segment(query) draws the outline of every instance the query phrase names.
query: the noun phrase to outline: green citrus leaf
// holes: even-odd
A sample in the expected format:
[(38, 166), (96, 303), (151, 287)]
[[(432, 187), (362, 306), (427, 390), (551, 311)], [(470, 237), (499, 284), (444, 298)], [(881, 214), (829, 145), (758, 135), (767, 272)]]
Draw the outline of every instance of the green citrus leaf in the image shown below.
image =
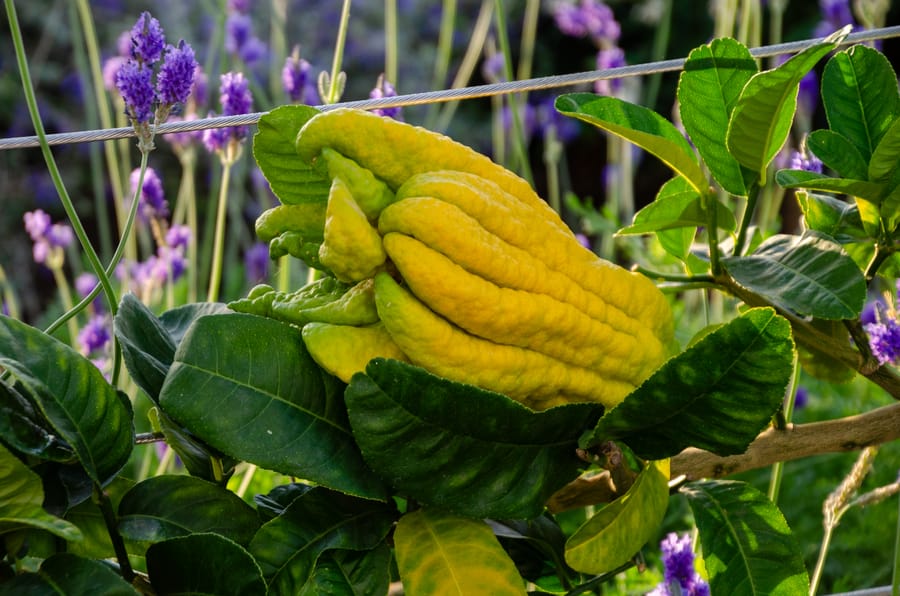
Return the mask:
[(821, 83), (824, 110), (831, 130), (849, 140), (862, 157), (863, 161), (868, 163), (881, 138), (900, 113), (900, 93), (897, 86), (897, 77), (888, 59), (878, 51), (863, 45), (857, 45), (835, 54), (827, 63), (823, 71)]
[(756, 61), (744, 45), (732, 38), (714, 39), (711, 43), (693, 50), (686, 61), (679, 79), (677, 94), (681, 120), (687, 132), (714, 178), (729, 193), (746, 197), (747, 191), (745, 180), (747, 174), (728, 150), (726, 143), (726, 133), (732, 112), (745, 85), (758, 70)]
[(691, 446), (707, 450), (720, 455), (742, 454), (760, 431), (765, 428), (780, 405), (793, 368), (793, 344), (789, 322), (769, 308), (752, 309), (711, 333), (665, 364), (622, 402), (604, 416), (593, 430), (582, 438), (582, 446), (587, 448), (609, 440), (619, 440), (626, 444), (639, 456), (646, 459), (660, 459), (672, 456)]
[(821, 174), (804, 170), (779, 170), (776, 174), (776, 182), (786, 188), (803, 188), (808, 190), (829, 192), (848, 195), (861, 198), (876, 205), (880, 205), (886, 194), (887, 188), (884, 184), (870, 181), (829, 177)]
[(853, 319), (859, 316), (866, 298), (867, 287), (863, 272), (842, 246), (824, 234), (814, 231), (807, 231), (801, 236), (780, 234), (770, 237), (749, 256), (723, 258), (722, 263), (730, 276), (742, 286), (791, 312), (829, 320)]
[(847, 139), (834, 131), (824, 129), (811, 132), (806, 139), (806, 146), (813, 154), (821, 160), (824, 166), (836, 172), (840, 178), (866, 180), (868, 176), (866, 162), (856, 147)]
[(249, 549), (258, 562), (272, 591), (279, 594), (295, 594), (310, 578), (322, 553), (333, 549), (354, 550), (371, 550), (383, 542), (397, 517), (393, 507), (376, 501), (358, 499), (316, 486), (292, 501), (280, 515), (264, 524), (251, 541)]
[(16, 388), (0, 382), (0, 439), (15, 451), (42, 459), (66, 463), (75, 462), (75, 457), (70, 447), (56, 435), (55, 431), (50, 428), (34, 404)]
[[(667, 181), (660, 189), (654, 201), (635, 214), (632, 225), (617, 231), (618, 235), (641, 234), (679, 228), (705, 226), (709, 224), (709, 218), (700, 196), (683, 177), (678, 176)], [(721, 203), (717, 201), (717, 226), (724, 231), (732, 231), (737, 227), (733, 213)]]
[(706, 194), (708, 187), (708, 182), (699, 165), (696, 155), (688, 142), (680, 131), (671, 123), (660, 115), (650, 109), (615, 98), (587, 93), (575, 93), (559, 96), (556, 100), (555, 106), (560, 113), (590, 123), (610, 133), (623, 138), (636, 145), (658, 158), (676, 173), (684, 177), (698, 194)]
[(603, 507), (574, 533), (567, 541), (565, 555), (567, 563), (575, 570), (592, 574), (602, 574), (616, 569), (630, 560), (650, 538), (657, 534), (668, 505), (669, 460), (650, 461), (641, 472), (633, 485), (625, 494)]
[(859, 241), (867, 237), (863, 227), (858, 207), (854, 203), (849, 203), (829, 195), (823, 195), (799, 191), (795, 195), (804, 217), (804, 221), (808, 229), (812, 229), (827, 235), (842, 244)]
[(53, 595), (66, 596), (77, 594), (90, 594), (94, 596), (134, 596), (139, 593), (110, 567), (102, 562), (83, 558), (69, 553), (57, 553), (42, 562), (40, 568), (36, 573), (20, 575), (8, 581), (0, 582), (0, 595), (5, 596), (49, 596)]
[(89, 476), (101, 486), (111, 481), (126, 463), (131, 453), (134, 439), (133, 414), (127, 396), (121, 395), (106, 380), (94, 364), (71, 348), (37, 329), (5, 316), (0, 316), (0, 363), (27, 391), (43, 416), (61, 438), (68, 443)]
[(681, 488), (691, 507), (699, 533), (699, 540), (712, 594), (726, 593), (732, 596), (790, 596), (809, 593), (809, 581), (801, 551), (781, 512), (764, 494), (742, 482), (716, 480), (690, 483)]
[(468, 596), (474, 594), (508, 595), (525, 596), (525, 586), (513, 562), (502, 548), (488, 525), (484, 521), (460, 517), (426, 508), (404, 515), (398, 522), (394, 537), (397, 564), (405, 593), (417, 596)]
[(243, 545), (248, 545), (260, 524), (256, 511), (233, 493), (215, 484), (190, 476), (168, 475), (149, 478), (132, 487), (122, 498), (118, 508), (119, 530), (126, 539), (142, 542), (156, 542), (193, 533), (216, 533)]
[(160, 395), (160, 403), (164, 412), (205, 442), (225, 454), (288, 475), (300, 477), (357, 496), (382, 499), (386, 497), (385, 489), (364, 463), (349, 428), (342, 396), (343, 384), (320, 369), (309, 356), (298, 329), (273, 320), (246, 314), (221, 314), (202, 317), (194, 322), (178, 349)]
[(798, 90), (800, 81), (819, 60), (833, 50), (838, 42), (849, 33), (849, 27), (806, 49), (776, 68), (758, 73), (747, 82), (732, 113), (727, 132), (727, 146), (729, 151), (740, 164), (756, 174), (761, 186), (766, 180), (766, 169), (787, 138), (796, 108)]
[(295, 140), (298, 132), (307, 121), (319, 112), (315, 108), (301, 105), (289, 105), (275, 108), (260, 118), (258, 125), (258, 131), (253, 138), (253, 156), (275, 195), (285, 204), (295, 204), (326, 201), (330, 185), (330, 180), (325, 173), (317, 170), (300, 158), (295, 149)]
[(892, 124), (883, 135), (874, 150), (868, 168), (868, 180), (887, 183), (895, 178), (897, 170), (900, 165), (900, 118), (895, 118)]
[(337, 550), (324, 553), (320, 558), (313, 574), (299, 592), (299, 596), (383, 596), (389, 592), (390, 580), (390, 567), (392, 556), (391, 548), (386, 544), (382, 544), (374, 549), (367, 551), (359, 551)]
[(186, 594), (226, 596), (243, 596), (249, 594), (267, 594), (267, 588), (259, 566), (245, 549), (236, 543), (218, 534), (199, 533), (170, 539), (151, 545), (146, 552), (147, 569), (151, 584), (158, 594)]
[(0, 476), (3, 480), (0, 484), (0, 534), (27, 527), (43, 529), (65, 540), (75, 541), (83, 538), (80, 530), (69, 522), (52, 515), (42, 508), (45, 497), (41, 478), (23, 463), (0, 442)]
[(530, 518), (540, 514), (547, 499), (557, 490), (577, 476), (583, 464), (574, 454), (579, 435), (598, 418), (603, 408), (595, 404), (572, 404), (536, 413), (505, 396), (437, 377), (420, 368), (393, 360), (375, 359), (368, 364), (365, 375), (358, 374), (353, 377), (345, 395), (351, 426), (367, 463), (383, 478), (402, 493), (424, 504), (441, 507), (473, 517)]
[(154, 402), (158, 403), (159, 392), (173, 360), (176, 346), (168, 332), (158, 319), (134, 294), (128, 293), (123, 296), (114, 320), (114, 332), (122, 348), (123, 359), (130, 375), (135, 382)]

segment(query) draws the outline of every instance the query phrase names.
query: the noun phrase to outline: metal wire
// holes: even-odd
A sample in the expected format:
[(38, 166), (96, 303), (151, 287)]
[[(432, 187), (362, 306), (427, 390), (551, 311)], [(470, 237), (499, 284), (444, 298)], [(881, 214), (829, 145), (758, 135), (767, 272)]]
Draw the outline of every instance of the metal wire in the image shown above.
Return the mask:
[[(680, 70), (687, 59), (681, 58), (621, 67), (542, 77), (506, 82), (356, 101), (351, 101), (316, 107), (320, 110), (325, 111), (341, 107), (349, 108), (370, 109), (411, 106), (425, 104), (455, 101), (499, 95), (589, 84), (601, 80), (640, 76)], [(195, 131), (207, 129), (256, 124), (267, 111), (233, 116), (223, 116), (164, 123), (157, 127), (156, 134), (162, 134)], [(111, 140), (137, 136), (132, 127), (49, 134), (47, 138), (49, 145), (59, 145)], [(799, 52), (822, 40), (817, 38), (753, 48), (749, 51), (756, 59)], [(875, 41), (900, 36), (900, 25), (851, 33), (844, 39), (841, 45)], [(0, 139), (0, 150), (38, 147), (40, 143), (37, 136)]]

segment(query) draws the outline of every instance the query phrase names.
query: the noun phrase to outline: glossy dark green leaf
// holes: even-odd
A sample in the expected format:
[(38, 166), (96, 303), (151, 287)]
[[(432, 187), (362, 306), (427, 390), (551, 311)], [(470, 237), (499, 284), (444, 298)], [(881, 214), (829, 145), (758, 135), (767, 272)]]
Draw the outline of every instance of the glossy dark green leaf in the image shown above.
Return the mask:
[(621, 440), (643, 459), (658, 459), (673, 456), (691, 445), (721, 455), (741, 454), (770, 421), (771, 417), (782, 403), (785, 389), (791, 377), (794, 346), (789, 322), (769, 308), (752, 309), (713, 332), (665, 364), (621, 403), (603, 417), (592, 432), (583, 436), (582, 445), (588, 447), (610, 440)]
[(574, 93), (560, 96), (556, 99), (555, 108), (563, 114), (592, 124), (610, 133), (623, 138), (636, 145), (658, 158), (676, 173), (684, 177), (697, 193), (706, 193), (708, 184), (692, 148), (681, 132), (671, 123), (660, 115), (650, 109), (612, 97), (595, 95), (588, 93)]
[(114, 332), (121, 346), (123, 359), (130, 375), (135, 382), (154, 402), (158, 402), (159, 393), (173, 359), (176, 347), (169, 334), (153, 313), (132, 293), (123, 296), (114, 320)]
[[(76, 525), (81, 532), (83, 539), (76, 542), (67, 543), (67, 552), (86, 558), (95, 559), (114, 559), (116, 555), (102, 511), (92, 500), (88, 499), (68, 509), (65, 513), (66, 520)], [(103, 489), (109, 498), (115, 510), (123, 494), (133, 486), (134, 482), (121, 475)], [(136, 547), (126, 539), (126, 547), (128, 551), (139, 556), (143, 555), (144, 548)]]
[(43, 459), (61, 462), (75, 461), (74, 453), (69, 446), (55, 434), (33, 404), (16, 388), (0, 381), (0, 437), (2, 441), (18, 452)]
[(833, 238), (841, 244), (857, 241), (865, 238), (866, 234), (862, 224), (858, 207), (854, 203), (849, 203), (829, 195), (814, 194), (803, 191), (797, 191), (795, 195), (804, 217), (804, 221), (808, 229), (816, 230)]
[(864, 199), (876, 205), (880, 204), (885, 197), (887, 189), (884, 184), (862, 180), (835, 178), (804, 170), (779, 170), (776, 174), (776, 182), (786, 188), (802, 188), (810, 190), (844, 194)]
[(248, 544), (259, 527), (259, 519), (254, 509), (232, 492), (218, 485), (194, 477), (179, 475), (168, 475), (149, 478), (136, 485), (124, 495), (119, 505), (119, 530), (125, 538), (139, 542), (156, 542), (193, 533), (215, 533), (226, 537), (242, 545)]
[(806, 146), (826, 167), (834, 171), (841, 178), (849, 179), (866, 180), (868, 176), (867, 171), (867, 164), (860, 152), (848, 139), (833, 131), (826, 129), (812, 131), (806, 138)]
[(874, 150), (868, 168), (868, 179), (872, 181), (888, 183), (896, 176), (897, 169), (900, 165), (900, 117), (897, 117), (881, 138)]
[(3, 315), (0, 319), (0, 362), (27, 391), (46, 420), (71, 447), (89, 476), (98, 484), (103, 485), (110, 481), (126, 463), (133, 447), (134, 431), (130, 406), (106, 380), (95, 365), (68, 346), (32, 327)]
[(790, 596), (809, 593), (809, 582), (801, 550), (780, 511), (764, 494), (742, 482), (719, 480), (691, 482), (680, 489), (687, 496), (699, 533), (699, 542), (712, 594), (728, 594), (734, 596)]
[(384, 596), (388, 594), (390, 583), (390, 565), (392, 556), (391, 547), (384, 543), (371, 550), (363, 551), (336, 550), (324, 553), (320, 558), (312, 575), (300, 590), (298, 596)]
[(521, 575), (530, 581), (535, 581), (542, 577), (556, 574), (560, 569), (567, 573), (571, 570), (565, 561), (565, 545), (567, 537), (554, 517), (547, 512), (531, 520), (486, 520), (503, 547), (514, 561)]
[(687, 132), (714, 178), (728, 193), (746, 197), (745, 171), (726, 147), (726, 133), (732, 112), (745, 85), (758, 70), (756, 61), (745, 46), (734, 39), (724, 38), (714, 40), (710, 43), (693, 50), (686, 61), (679, 79), (677, 95), (681, 120)]
[(768, 238), (752, 255), (722, 259), (722, 263), (731, 277), (743, 287), (765, 298), (771, 303), (798, 314), (833, 320), (856, 318), (862, 310), (866, 297), (866, 284), (864, 274), (856, 263), (839, 244), (829, 237), (815, 231), (807, 231), (801, 236), (779, 234)]
[(310, 106), (296, 105), (289, 105), (275, 108), (260, 118), (257, 132), (253, 140), (253, 156), (275, 195), (285, 204), (294, 204), (327, 200), (331, 180), (324, 174), (301, 160), (295, 149), (295, 142), (297, 134), (304, 123), (319, 112)]
[(387, 504), (356, 498), (316, 486), (291, 502), (281, 515), (263, 525), (251, 541), (249, 549), (258, 562), (272, 591), (279, 594), (296, 594), (310, 578), (321, 554), (332, 549), (355, 550), (370, 550), (379, 545), (387, 535), (396, 519), (396, 510)]
[(266, 595), (267, 588), (258, 565), (250, 554), (238, 544), (218, 534), (204, 533), (169, 539), (152, 545), (146, 551), (147, 569), (151, 583), (157, 594), (240, 596), (251, 594)]
[[(632, 225), (617, 231), (620, 235), (648, 233), (679, 228), (705, 226), (709, 224), (708, 210), (704, 205), (702, 199), (683, 177), (679, 176), (671, 179), (661, 187), (654, 201), (636, 213)], [(726, 207), (717, 201), (718, 210), (717, 215), (718, 226), (721, 230), (732, 231), (737, 227), (733, 213)]]
[(8, 581), (0, 582), (0, 596), (68, 596), (86, 594), (93, 596), (135, 596), (138, 592), (106, 564), (99, 561), (82, 558), (68, 553), (58, 553), (43, 561), (38, 572), (18, 576)]
[(876, 50), (863, 45), (855, 45), (848, 49), (837, 53), (829, 59), (823, 71), (821, 83), (823, 104), (830, 129), (849, 140), (856, 148), (864, 161), (868, 163), (880, 139), (900, 112), (900, 95), (898, 91), (896, 74), (885, 56)]
[(634, 483), (625, 494), (603, 507), (573, 533), (566, 543), (565, 557), (568, 564), (575, 570), (596, 575), (612, 571), (626, 563), (658, 532), (667, 508), (669, 497), (668, 483), (670, 471), (669, 459), (648, 462)]
[(232, 312), (226, 305), (216, 302), (201, 302), (183, 305), (164, 312), (159, 316), (159, 320), (168, 332), (176, 347), (180, 344), (190, 325), (197, 319), (205, 315), (222, 314)]
[(727, 132), (727, 148), (740, 164), (756, 174), (760, 184), (766, 183), (766, 168), (784, 144), (790, 130), (795, 112), (800, 81), (815, 65), (822, 58), (828, 54), (850, 30), (846, 29), (802, 51), (776, 68), (758, 73), (747, 82), (732, 113)]
[(227, 483), (228, 479), (233, 475), (234, 467), (239, 461), (234, 458), (227, 456), (209, 445), (173, 420), (163, 412), (158, 409), (152, 409), (148, 414), (154, 425), (163, 432), (166, 444), (176, 453), (189, 473), (193, 476), (223, 485)]
[(490, 594), (494, 596), (525, 596), (525, 586), (514, 565), (486, 523), (480, 520), (457, 516), (429, 508), (423, 508), (404, 515), (398, 523), (394, 536), (396, 559), (401, 580), (407, 593), (422, 596), (467, 596), (473, 594)]
[(282, 514), (285, 509), (295, 500), (313, 488), (312, 485), (296, 482), (285, 485), (275, 486), (270, 492), (264, 495), (259, 494), (254, 496), (254, 502), (261, 517), (265, 522)]
[(160, 396), (161, 407), (168, 415), (205, 442), (229, 456), (289, 475), (306, 479), (351, 494), (373, 498), (385, 498), (385, 491), (380, 480), (366, 467), (351, 434), (342, 397), (343, 384), (320, 369), (308, 354), (298, 329), (266, 318), (242, 314), (202, 316), (193, 324), (179, 347)]
[(42, 529), (48, 531), (65, 540), (79, 540), (82, 536), (78, 528), (67, 521), (52, 515), (43, 508), (44, 500), (44, 492), (40, 476), (31, 470), (0, 442), (0, 476), (3, 480), (0, 484), (0, 534), (27, 527)]
[(437, 377), (420, 368), (392, 360), (375, 359), (368, 364), (365, 375), (355, 374), (346, 392), (347, 406), (354, 435), (369, 465), (398, 490), (424, 504), (438, 506), (474, 517), (528, 518), (540, 515), (545, 501), (559, 488), (576, 477), (582, 464), (574, 454), (579, 434), (594, 423), (602, 410), (598, 404), (572, 404), (537, 413), (504, 396)]

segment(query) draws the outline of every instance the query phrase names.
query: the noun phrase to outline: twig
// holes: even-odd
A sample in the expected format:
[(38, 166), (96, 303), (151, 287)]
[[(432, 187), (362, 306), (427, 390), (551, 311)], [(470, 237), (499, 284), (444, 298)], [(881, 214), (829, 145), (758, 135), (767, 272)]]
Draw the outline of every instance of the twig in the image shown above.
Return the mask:
[[(705, 478), (721, 478), (745, 471), (769, 466), (777, 462), (784, 462), (822, 454), (855, 451), (871, 445), (883, 444), (900, 438), (900, 403), (889, 405), (861, 414), (834, 420), (800, 425), (789, 424), (785, 430), (768, 429), (759, 435), (744, 454), (724, 457), (690, 447), (671, 459), (671, 477), (683, 475), (689, 480)], [(618, 495), (607, 471), (593, 476), (580, 477), (553, 495), (548, 503), (548, 508), (555, 512), (611, 501)]]

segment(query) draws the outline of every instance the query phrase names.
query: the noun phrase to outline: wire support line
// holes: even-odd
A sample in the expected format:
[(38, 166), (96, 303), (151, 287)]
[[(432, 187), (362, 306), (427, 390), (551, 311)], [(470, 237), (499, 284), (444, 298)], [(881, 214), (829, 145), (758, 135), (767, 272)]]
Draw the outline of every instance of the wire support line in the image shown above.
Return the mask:
[[(641, 76), (681, 70), (687, 58), (679, 58), (612, 68), (540, 77), (521, 80), (371, 99), (343, 102), (335, 104), (315, 106), (320, 112), (338, 108), (379, 109), (456, 101), (501, 95), (583, 85), (602, 80)], [(230, 116), (220, 116), (163, 123), (155, 127), (155, 135), (197, 131), (214, 128), (255, 125), (268, 111)], [(47, 134), (47, 141), (50, 146), (121, 139), (135, 137), (136, 133), (132, 126), (108, 129)], [(755, 59), (799, 52), (821, 41), (821, 37), (752, 48), (750, 52)], [(850, 33), (840, 44), (841, 46), (882, 40), (900, 36), (900, 25)], [(38, 136), (25, 136), (0, 139), (0, 150), (40, 147)]]

